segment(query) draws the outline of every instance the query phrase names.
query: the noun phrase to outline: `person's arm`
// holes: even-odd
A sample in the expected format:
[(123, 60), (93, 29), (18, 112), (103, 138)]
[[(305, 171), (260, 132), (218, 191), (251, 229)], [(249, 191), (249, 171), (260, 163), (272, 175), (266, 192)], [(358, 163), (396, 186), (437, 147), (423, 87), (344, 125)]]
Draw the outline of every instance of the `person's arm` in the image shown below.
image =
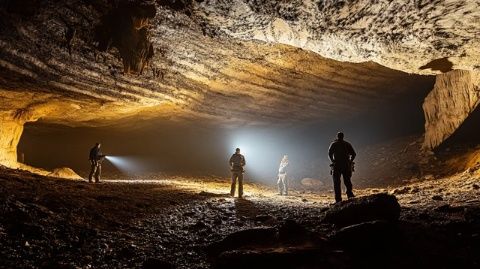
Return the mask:
[(95, 157), (97, 161), (101, 160), (102, 158), (102, 154), (100, 149), (97, 149), (95, 152)]
[(329, 158), (332, 164), (334, 161), (333, 157), (334, 149), (334, 143), (332, 143), (329, 148), (328, 153)]
[(229, 160), (229, 166), (232, 167), (233, 165), (233, 156), (234, 158), (233, 154)]
[(353, 148), (353, 147), (349, 142), (350, 153), (351, 157), (350, 157), (351, 159), (349, 160), (354, 161), (355, 157), (356, 157), (356, 153)]
[(242, 167), (246, 165), (245, 157), (242, 155)]

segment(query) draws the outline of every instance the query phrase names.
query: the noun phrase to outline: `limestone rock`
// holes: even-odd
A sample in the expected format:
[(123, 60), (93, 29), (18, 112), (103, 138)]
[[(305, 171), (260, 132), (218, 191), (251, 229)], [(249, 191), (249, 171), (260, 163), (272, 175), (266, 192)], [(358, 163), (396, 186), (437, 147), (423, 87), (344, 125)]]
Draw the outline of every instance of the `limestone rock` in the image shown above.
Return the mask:
[[(40, 120), (45, 122), (76, 126), (95, 126), (117, 123), (122, 120), (131, 123), (140, 119), (199, 120), (217, 121), (229, 125), (285, 123), (287, 117), (289, 122), (321, 121), (337, 115), (355, 115), (367, 108), (411, 90), (419, 83), (428, 86), (432, 78), (413, 74), (439, 74), (453, 69), (478, 70), (480, 13), (477, 1), (460, 1), (454, 4), (447, 1), (319, 1), (309, 0), (279, 1), (275, 0), (189, 1), (128, 1), (128, 9), (119, 8), (118, 1), (61, 1), (46, 0), (21, 2), (3, 1), (0, 6), (0, 164), (17, 167), (15, 148), (25, 122)], [(435, 145), (456, 128), (457, 120), (443, 119), (439, 109), (427, 110), (433, 121), (445, 121), (449, 127), (441, 127), (440, 135), (435, 128), (427, 128), (428, 146)], [(470, 103), (457, 105), (471, 107)]]
[(327, 211), (325, 213), (323, 221), (335, 224), (341, 227), (347, 226), (364, 222), (379, 220), (394, 221), (398, 221), (400, 214), (400, 206), (395, 196), (384, 193), (381, 193), (357, 198), (335, 204)]
[(205, 1), (195, 7), (196, 14), (202, 14), (203, 18), (229, 36), (249, 40), (253, 39), (273, 43), (281, 43), (313, 51), (325, 57), (341, 61), (357, 62), (374, 61), (391, 68), (412, 73), (439, 73), (455, 69), (478, 70), (478, 59), (480, 51), (476, 34), (479, 30), (480, 11), (478, 1), (462, 1), (452, 4), (447, 1), (372, 1), (368, 0), (334, 1), (295, 0), (289, 1), (266, 0), (262, 1), (234, 0), (227, 3), (220, 1)]
[(423, 106), (426, 121), (425, 126), (425, 138), (423, 146), (427, 149), (433, 149), (439, 145), (452, 134), (477, 107), (480, 102), (480, 72), (473, 72), (457, 70), (437, 76), (434, 88), (425, 99)]
[(19, 121), (12, 119), (0, 118), (0, 164), (3, 165), (14, 168), (18, 168), (17, 157), (17, 146), (19, 142), (21, 135), (23, 131), (23, 123)]
[(46, 176), (56, 177), (58, 178), (71, 179), (82, 180), (83, 178), (76, 173), (71, 169), (67, 167), (64, 167), (60, 168), (56, 168), (50, 173)]

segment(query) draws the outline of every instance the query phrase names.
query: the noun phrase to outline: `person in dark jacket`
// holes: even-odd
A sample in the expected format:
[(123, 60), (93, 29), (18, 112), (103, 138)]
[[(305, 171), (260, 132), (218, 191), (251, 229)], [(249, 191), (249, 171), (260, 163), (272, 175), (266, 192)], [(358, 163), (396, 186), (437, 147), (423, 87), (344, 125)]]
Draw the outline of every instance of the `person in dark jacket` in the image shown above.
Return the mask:
[(243, 179), (244, 167), (246, 164), (244, 156), (240, 153), (240, 148), (236, 148), (236, 150), (229, 160), (230, 169), (232, 174), (231, 183), (231, 190), (230, 195), (233, 197), (235, 193), (236, 185), (237, 179), (238, 181), (238, 197), (242, 199), (243, 193)]
[(335, 198), (336, 202), (342, 201), (341, 192), (341, 176), (343, 176), (344, 183), (346, 187), (346, 193), (348, 198), (352, 198), (355, 197), (353, 193), (353, 187), (351, 181), (352, 172), (353, 168), (353, 162), (356, 156), (356, 154), (351, 144), (344, 140), (344, 134), (340, 131), (337, 135), (337, 139), (331, 143), (328, 151), (328, 155), (331, 162), (333, 181), (334, 186)]
[(91, 170), (89, 176), (89, 183), (92, 183), (92, 178), (95, 177), (95, 183), (98, 183), (100, 179), (101, 171), (101, 163), (104, 157), (105, 156), (101, 154), (100, 149), (101, 145), (100, 143), (96, 143), (94, 147), (90, 150), (89, 156), (89, 160), (91, 165)]

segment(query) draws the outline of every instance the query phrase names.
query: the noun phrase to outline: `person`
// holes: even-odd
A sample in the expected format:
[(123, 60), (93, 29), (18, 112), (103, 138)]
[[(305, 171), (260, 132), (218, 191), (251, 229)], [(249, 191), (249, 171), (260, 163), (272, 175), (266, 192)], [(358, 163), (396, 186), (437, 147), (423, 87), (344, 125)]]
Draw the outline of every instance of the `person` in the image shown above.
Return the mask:
[(288, 195), (288, 189), (287, 172), (287, 167), (289, 163), (288, 160), (288, 156), (286, 155), (284, 155), (280, 163), (279, 169), (278, 172), (278, 178), (277, 182), (279, 194), (282, 195)]
[(243, 193), (243, 179), (244, 167), (246, 164), (244, 156), (240, 153), (240, 148), (236, 148), (236, 150), (229, 160), (230, 169), (232, 174), (231, 183), (231, 190), (230, 194), (233, 198), (235, 193), (236, 185), (237, 179), (238, 181), (238, 197), (242, 199)]
[(91, 170), (89, 176), (89, 183), (92, 183), (92, 179), (94, 176), (95, 180), (95, 183), (98, 183), (100, 179), (101, 171), (101, 164), (105, 156), (101, 154), (100, 150), (101, 146), (101, 144), (100, 143), (96, 143), (94, 147), (90, 150), (89, 156), (89, 160), (91, 165)]
[(353, 168), (353, 162), (356, 156), (356, 154), (351, 144), (344, 140), (344, 134), (341, 132), (337, 132), (337, 139), (332, 142), (329, 148), (328, 153), (329, 158), (331, 162), (333, 181), (335, 197), (336, 202), (342, 201), (341, 190), (341, 176), (343, 176), (344, 183), (346, 187), (346, 194), (349, 199), (355, 197), (353, 193), (353, 187), (351, 181), (352, 172)]

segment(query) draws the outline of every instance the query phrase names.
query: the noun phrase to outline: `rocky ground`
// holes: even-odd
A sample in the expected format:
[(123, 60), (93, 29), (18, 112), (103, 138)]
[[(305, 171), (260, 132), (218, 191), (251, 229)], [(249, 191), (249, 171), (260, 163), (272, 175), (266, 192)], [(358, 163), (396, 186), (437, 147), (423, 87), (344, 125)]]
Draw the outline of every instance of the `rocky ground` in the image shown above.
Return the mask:
[(16, 170), (0, 169), (0, 267), (5, 268), (235, 268), (243, 267), (312, 268), (359, 268), (370, 267), (405, 268), (474, 268), (480, 266), (480, 203), (479, 199), (480, 189), (479, 173), (474, 169), (448, 178), (424, 180), (396, 188), (373, 188), (357, 190), (357, 199), (332, 206), (332, 193), (328, 191), (293, 190), (289, 196), (277, 196), (272, 187), (247, 182), (245, 199), (230, 198), (226, 195), (229, 186), (225, 179), (150, 178), (142, 180), (108, 180), (95, 185), (81, 181), (47, 178)]

